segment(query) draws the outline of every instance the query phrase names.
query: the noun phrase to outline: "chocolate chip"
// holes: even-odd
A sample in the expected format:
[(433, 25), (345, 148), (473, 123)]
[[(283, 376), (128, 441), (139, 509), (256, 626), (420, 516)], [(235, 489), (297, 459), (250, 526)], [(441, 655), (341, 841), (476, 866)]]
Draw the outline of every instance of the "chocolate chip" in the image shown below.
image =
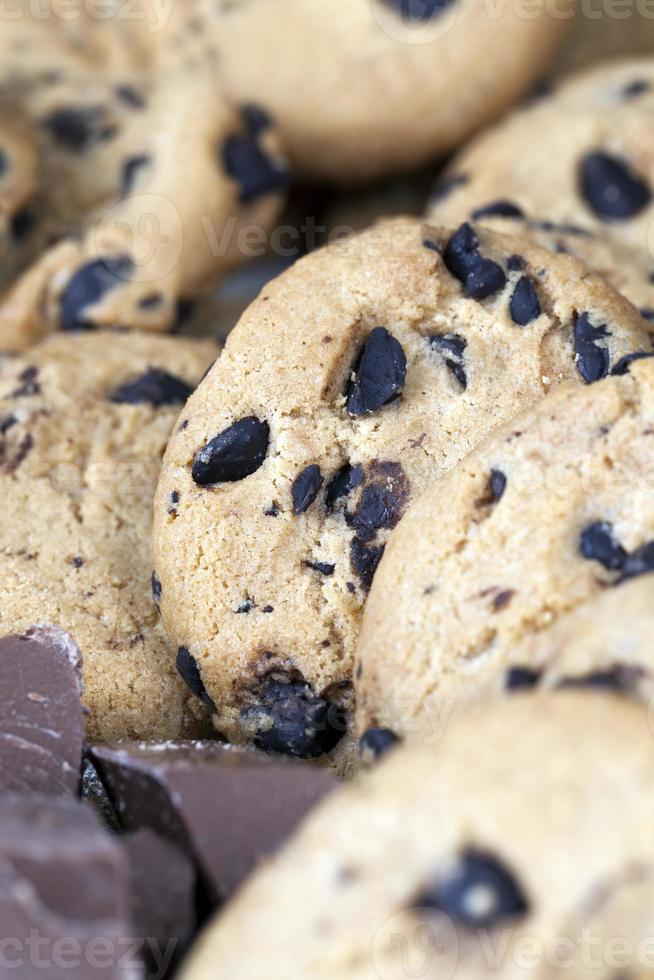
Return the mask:
[(257, 702), (242, 709), (241, 716), (245, 728), (254, 734), (254, 746), (268, 753), (294, 756), (305, 759), (317, 758), (332, 751), (345, 734), (346, 722), (342, 709), (316, 694), (305, 680), (301, 678), (282, 680), (272, 677), (263, 683), (257, 694)]
[(146, 154), (140, 154), (129, 158), (124, 162), (121, 174), (121, 188), (120, 193), (122, 198), (128, 197), (133, 191), (139, 177), (140, 172), (151, 164), (151, 157)]
[(581, 161), (579, 175), (581, 192), (591, 210), (602, 220), (624, 220), (634, 217), (651, 203), (651, 191), (647, 182), (632, 170), (629, 164), (622, 159), (600, 152), (587, 154)]
[(269, 507), (264, 511), (264, 515), (270, 517), (276, 518), (279, 515), (280, 511), (279, 505), (273, 502), (270, 507)]
[(641, 308), (639, 311), (641, 316), (648, 322), (654, 322), (654, 308)]
[(537, 319), (541, 315), (542, 310), (536, 289), (531, 279), (527, 276), (523, 276), (517, 281), (510, 303), (510, 314), (513, 322), (520, 326), (525, 326)]
[(499, 200), (477, 208), (471, 215), (472, 220), (478, 221), (491, 217), (524, 218), (524, 213), (520, 207), (510, 201), (504, 200)]
[(151, 587), (152, 595), (154, 602), (158, 605), (161, 599), (162, 593), (162, 586), (161, 582), (158, 577), (156, 571), (153, 571), (151, 577)]
[[(528, 902), (517, 880), (499, 859), (487, 852), (469, 848), (459, 855), (457, 863), (448, 876), (442, 879), (416, 899), (413, 904), (419, 908), (433, 908), (443, 912), (457, 925), (477, 929), (490, 928), (524, 916), (529, 910)], [(478, 895), (483, 895), (484, 901), (476, 902)]]
[(425, 238), (422, 242), (422, 246), (432, 251), (440, 253), (440, 249), (438, 245), (433, 241), (429, 239)]
[(356, 512), (347, 516), (347, 524), (359, 531), (359, 537), (363, 540), (368, 540), (376, 530), (394, 528), (402, 515), (408, 491), (406, 478), (402, 471), (397, 478), (397, 488), (392, 478), (384, 483), (371, 483), (364, 488)]
[(493, 502), (499, 502), (501, 499), (505, 491), (507, 483), (507, 477), (503, 472), (497, 469), (491, 469), (490, 482), (490, 489)]
[(382, 0), (386, 5), (393, 8), (406, 20), (412, 23), (424, 23), (441, 14), (443, 10), (447, 9), (456, 0)]
[(122, 103), (128, 107), (134, 109), (143, 109), (146, 105), (144, 97), (136, 89), (129, 85), (125, 84), (121, 84), (115, 88), (115, 94)]
[(354, 371), (354, 376), (348, 387), (346, 406), (350, 415), (356, 417), (375, 412), (383, 406), (399, 398), (405, 384), (407, 364), (403, 349), (399, 342), (384, 327), (376, 327), (371, 331)]
[(456, 174), (440, 179), (433, 188), (430, 198), (430, 204), (435, 204), (439, 203), (445, 199), (455, 190), (465, 185), (469, 182), (469, 175), (465, 174)]
[(380, 759), (384, 756), (398, 744), (400, 740), (394, 732), (386, 728), (372, 728), (363, 733), (359, 741), (358, 750), (359, 757), (363, 763), (369, 764)]
[(504, 590), (495, 595), (492, 601), (492, 606), (494, 611), (497, 612), (501, 611), (509, 605), (515, 594), (515, 590)]
[(610, 336), (610, 332), (604, 324), (596, 327), (591, 324), (589, 314), (585, 312), (576, 316), (573, 327), (574, 341), (577, 369), (585, 383), (590, 384), (607, 376), (610, 365), (609, 352), (607, 348), (600, 345), (599, 341)]
[(96, 328), (96, 324), (84, 315), (87, 310), (102, 300), (107, 293), (123, 284), (125, 280), (129, 280), (134, 267), (129, 257), (122, 255), (95, 260), (79, 268), (70, 280), (63, 293), (60, 302), (60, 315), (62, 330), (69, 331), (88, 330)]
[(327, 485), (325, 497), (325, 506), (328, 512), (333, 511), (338, 501), (345, 498), (363, 482), (364, 474), (362, 467), (345, 464), (334, 476)]
[(625, 85), (621, 90), (619, 94), (626, 100), (635, 98), (650, 91), (651, 85), (649, 81), (642, 79), (637, 79)]
[(263, 463), (267, 453), (269, 442), (269, 425), (252, 416), (239, 420), (219, 434), (195, 454), (192, 469), (192, 478), (199, 486), (207, 486), (223, 482), (233, 482), (241, 480), (256, 472)]
[(498, 264), (489, 259), (484, 258), (479, 252), (479, 241), (469, 224), (465, 223), (451, 236), (444, 253), (444, 262), (450, 273), (461, 282), (466, 292), (471, 298), (479, 300), (486, 298), (503, 289), (506, 284), (506, 275)]
[(309, 560), (305, 560), (304, 565), (308, 568), (318, 572), (324, 576), (329, 577), (333, 575), (335, 570), (335, 565), (327, 563), (317, 562)]
[(654, 357), (654, 352), (634, 352), (624, 356), (617, 362), (611, 370), (611, 375), (618, 376), (626, 375), (628, 372), (631, 364), (639, 360), (646, 359)]
[(612, 526), (606, 522), (595, 522), (586, 527), (581, 533), (579, 541), (579, 549), (584, 558), (596, 561), (609, 570), (622, 570), (627, 559), (627, 552), (617, 540), (614, 535)]
[(18, 379), (21, 383), (18, 388), (11, 393), (10, 397), (14, 398), (23, 397), (32, 397), (38, 395), (41, 391), (41, 387), (38, 381), (39, 369), (35, 366), (27, 366), (20, 374)]
[(268, 113), (260, 106), (250, 103), (242, 107), (242, 114), (247, 126), (249, 133), (254, 136), (258, 135), (270, 129), (272, 125), (272, 121)]
[(320, 468), (317, 464), (311, 464), (299, 473), (292, 485), (291, 492), (293, 503), (293, 510), (294, 514), (298, 515), (306, 512), (314, 502), (323, 483), (323, 477)]
[(62, 107), (53, 111), (41, 120), (42, 124), (54, 141), (63, 149), (71, 153), (78, 154), (84, 152), (93, 142), (102, 137), (104, 110), (101, 106), (79, 106), (75, 107)]
[(369, 546), (366, 541), (356, 536), (351, 543), (351, 560), (352, 568), (358, 576), (365, 589), (369, 590), (378, 566), (384, 553), (384, 546)]
[(186, 647), (183, 646), (178, 649), (176, 660), (176, 668), (181, 677), (193, 694), (204, 702), (209, 707), (215, 711), (215, 705), (205, 689), (197, 662)]
[(622, 582), (654, 571), (654, 542), (648, 542), (632, 553), (628, 555), (622, 567), (622, 573), (618, 581)]
[(526, 667), (519, 666), (508, 669), (505, 679), (505, 690), (512, 691), (530, 689), (538, 685), (541, 675), (540, 671)]
[(642, 668), (617, 664), (604, 671), (595, 671), (587, 674), (574, 677), (566, 677), (556, 686), (560, 689), (580, 689), (587, 688), (620, 692), (632, 692), (644, 674)]
[(467, 347), (467, 339), (457, 334), (444, 334), (440, 335), (430, 335), (429, 342), (432, 347), (442, 354), (447, 368), (463, 388), (467, 388), (467, 376), (464, 361), (464, 353)]
[(142, 375), (120, 386), (109, 397), (112, 402), (120, 404), (148, 404), (158, 407), (185, 403), (192, 392), (192, 387), (182, 380), (167, 372), (156, 368), (148, 368)]
[(514, 254), (509, 257), (507, 261), (507, 267), (509, 271), (523, 271), (527, 264), (525, 258), (517, 254)]
[(285, 189), (289, 181), (288, 170), (283, 162), (268, 155), (260, 143), (259, 137), (268, 124), (261, 126), (265, 113), (252, 106), (246, 106), (243, 116), (247, 130), (246, 134), (229, 137), (223, 144), (222, 153), (225, 170), (240, 186), (240, 202), (248, 203), (266, 195)]

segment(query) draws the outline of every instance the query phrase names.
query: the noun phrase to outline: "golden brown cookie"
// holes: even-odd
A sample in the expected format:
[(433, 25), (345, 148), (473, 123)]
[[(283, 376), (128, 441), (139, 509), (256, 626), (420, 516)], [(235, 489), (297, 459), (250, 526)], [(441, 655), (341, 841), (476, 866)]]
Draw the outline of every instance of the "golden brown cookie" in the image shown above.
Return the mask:
[(390, 532), (432, 477), (452, 467), (495, 427), (566, 379), (585, 387), (634, 350), (651, 350), (638, 311), (570, 256), (553, 255), (527, 242), (464, 226), (454, 233), (405, 219), (387, 224), (308, 256), (263, 289), (229, 337), (224, 354), (190, 400), (168, 447), (155, 505), (155, 567), (163, 585), (162, 614), (182, 672), (193, 690), (215, 705), (214, 725), (233, 742), (251, 742), (266, 750), (312, 758), (345, 754), (351, 699), (352, 666), (363, 606)]

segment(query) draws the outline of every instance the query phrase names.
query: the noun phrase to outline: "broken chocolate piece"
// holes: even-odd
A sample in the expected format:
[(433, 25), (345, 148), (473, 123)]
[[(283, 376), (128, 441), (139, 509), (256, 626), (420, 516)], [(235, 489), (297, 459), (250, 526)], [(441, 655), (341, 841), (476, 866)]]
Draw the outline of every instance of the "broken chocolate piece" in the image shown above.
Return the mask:
[(184, 742), (159, 745), (128, 743), (92, 746), (90, 755), (101, 776), (126, 831), (148, 827), (182, 848), (195, 862), (212, 904), (225, 899), (261, 859), (276, 850), (310, 809), (324, 796), (339, 785), (337, 779), (326, 770), (283, 759), (271, 759), (260, 753), (215, 742)]
[(82, 698), (81, 656), (72, 639), (63, 631), (53, 627), (33, 628), (25, 634), (8, 636), (0, 640), (0, 789), (4, 792), (31, 792), (62, 796), (77, 793), (84, 735)]

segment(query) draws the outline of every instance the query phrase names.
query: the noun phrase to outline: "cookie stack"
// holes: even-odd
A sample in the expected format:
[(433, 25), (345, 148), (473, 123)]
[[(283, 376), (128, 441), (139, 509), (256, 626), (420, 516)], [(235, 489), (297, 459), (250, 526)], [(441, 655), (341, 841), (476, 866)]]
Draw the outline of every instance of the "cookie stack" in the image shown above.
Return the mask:
[[(158, 977), (401, 980), (408, 977), (637, 979), (654, 975), (654, 742), (650, 632), (654, 594), (654, 262), (652, 246), (654, 163), (646, 129), (654, 109), (654, 62), (645, 57), (596, 64), (516, 105), (552, 61), (573, 22), (573, 2), (486, 9), (479, 0), (346, 0), (336, 16), (323, 0), (295, 0), (291, 19), (282, 0), (190, 1), (169, 9), (139, 0), (132, 16), (25, 16), (10, 21), (0, 40), (0, 85), (7, 109), (0, 122), (0, 477), (9, 511), (0, 531), (4, 592), (0, 615), (0, 934), (11, 942), (13, 975), (23, 980)], [(289, 266), (250, 302), (220, 348), (220, 281), (255, 253)], [(341, 188), (358, 197), (351, 221), (366, 230), (282, 256), (282, 235), (304, 235), (309, 218), (349, 213)], [(413, 206), (425, 173), (450, 153), (421, 214), (389, 216), (408, 185)], [(582, 12), (562, 61), (583, 60), (588, 37)], [(91, 954), (96, 939), (109, 951), (101, 969)], [(35, 965), (32, 935), (44, 942), (45, 958)], [(65, 939), (75, 942), (78, 959), (61, 957)], [(188, 954), (199, 925), (216, 915)]]

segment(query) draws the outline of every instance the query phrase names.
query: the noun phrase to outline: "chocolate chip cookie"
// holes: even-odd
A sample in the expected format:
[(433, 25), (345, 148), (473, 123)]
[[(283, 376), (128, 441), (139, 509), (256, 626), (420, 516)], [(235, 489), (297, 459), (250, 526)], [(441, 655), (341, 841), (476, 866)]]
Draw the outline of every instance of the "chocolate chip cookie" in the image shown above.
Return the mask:
[(208, 980), (218, 975), (240, 980), (257, 976), (311, 977), (317, 980), (406, 980), (407, 976), (497, 978), (645, 978), (651, 971), (652, 902), (654, 898), (654, 754), (647, 712), (639, 705), (594, 692), (515, 698), (502, 705), (475, 709), (445, 727), (436, 745), (416, 744), (399, 748), (367, 777), (333, 795), (314, 812), (282, 853), (248, 882), (234, 902), (208, 927), (181, 974), (183, 980)]
[(613, 237), (651, 254), (650, 236), (654, 215), (654, 145), (647, 122), (654, 108), (654, 58), (644, 58), (602, 64), (559, 84), (550, 94), (516, 112), (477, 139), (457, 157), (436, 189), (430, 211), (431, 219), (443, 222), (459, 221), (474, 215), (476, 221), (499, 216), (517, 217), (538, 223), (549, 222)]
[(6, 509), (0, 533), (0, 572), (3, 584), (0, 623), (2, 633), (22, 632), (33, 624), (47, 624), (65, 629), (76, 641), (84, 662), (85, 703), (89, 706), (88, 731), (95, 738), (171, 738), (199, 732), (202, 710), (175, 673), (174, 660), (158, 621), (156, 603), (161, 595), (158, 579), (151, 576), (150, 531), (153, 492), (168, 435), (181, 406), (217, 352), (213, 343), (110, 332), (80, 336), (56, 335), (21, 356), (0, 358), (0, 482)]
[(198, 699), (213, 708), (215, 726), (232, 741), (305, 758), (346, 755), (353, 659), (363, 607), (390, 532), (429, 479), (453, 466), (492, 429), (566, 379), (584, 388), (616, 367), (632, 352), (652, 349), (637, 311), (570, 256), (551, 254), (531, 244), (465, 225), (454, 232), (404, 220), (388, 223), (306, 257), (265, 288), (229, 336), (224, 355), (191, 398), (169, 443), (155, 504), (155, 555), (164, 624), (176, 649), (179, 670)]
[[(647, 664), (647, 642), (641, 651), (629, 637), (632, 626), (625, 583), (654, 572), (652, 473), (654, 469), (654, 361), (651, 354), (622, 360), (611, 367), (612, 376), (589, 388), (563, 386), (528, 413), (516, 418), (426, 492), (397, 529), (380, 566), (365, 613), (355, 672), (360, 728), (388, 728), (397, 735), (410, 731), (429, 732), (463, 700), (476, 696), (488, 683), (513, 689), (538, 684), (541, 665), (554, 686), (603, 680), (606, 686), (628, 689)], [(576, 656), (563, 639), (578, 619), (594, 618), (605, 636), (586, 640)], [(601, 606), (583, 613), (578, 607), (599, 595), (611, 614), (623, 604), (626, 620), (609, 629)], [(553, 665), (547, 666), (550, 635), (558, 650)], [(602, 651), (593, 665), (593, 650)]]
[[(283, 0), (248, 0), (218, 4), (203, 0), (188, 15), (188, 25), (173, 37), (173, 51), (210, 40), (216, 53), (226, 88), (240, 101), (259, 101), (278, 120), (294, 169), (307, 176), (344, 184), (417, 167), (448, 151), (526, 92), (547, 65), (574, 17), (573, 5), (563, 0), (555, 11), (550, 3), (536, 3), (527, 18), (515, 3), (489, 10), (480, 0), (348, 0), (336, 17), (330, 0), (295, 0), (291, 19)], [(169, 44), (162, 45), (163, 58), (171, 57)]]
[(289, 174), (271, 117), (254, 104), (237, 104), (225, 95), (214, 65), (204, 59), (196, 65), (154, 78), (144, 74), (127, 83), (122, 76), (89, 76), (69, 69), (47, 84), (31, 79), (26, 92), (16, 85), (15, 100), (31, 122), (39, 147), (39, 184), (12, 222), (13, 243), (24, 271), (0, 302), (0, 349), (22, 349), (49, 332), (109, 325), (162, 332), (177, 327), (192, 301), (215, 285), (226, 271), (266, 247), (267, 235), (281, 208)]

